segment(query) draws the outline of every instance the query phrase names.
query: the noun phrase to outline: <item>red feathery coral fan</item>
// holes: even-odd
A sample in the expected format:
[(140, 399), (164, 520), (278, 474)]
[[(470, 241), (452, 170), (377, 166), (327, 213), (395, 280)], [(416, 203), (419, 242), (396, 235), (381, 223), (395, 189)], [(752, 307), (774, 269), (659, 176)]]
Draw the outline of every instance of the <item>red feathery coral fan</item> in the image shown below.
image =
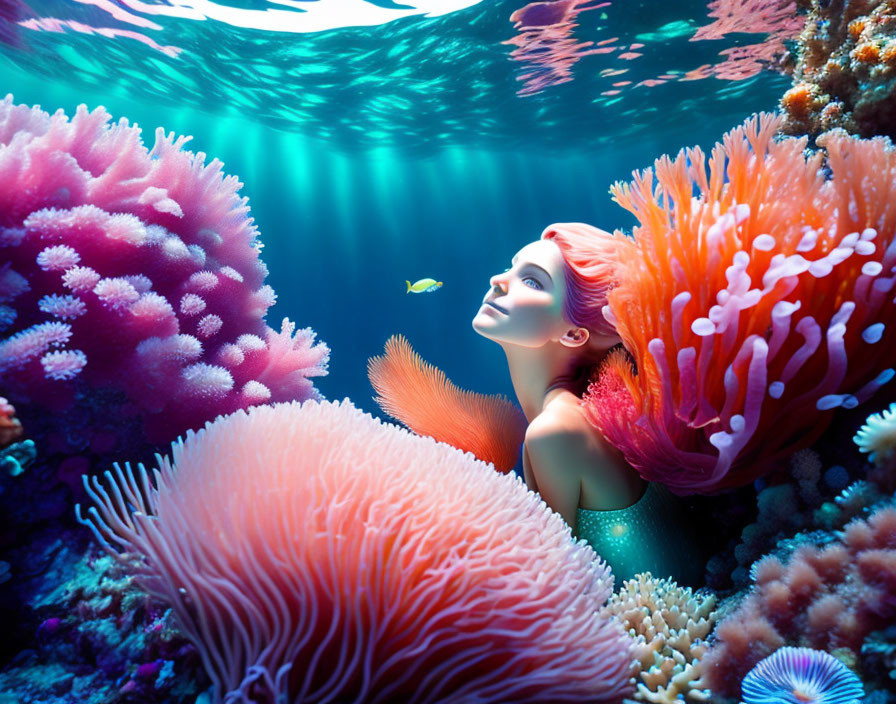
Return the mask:
[(806, 139), (772, 140), (781, 120), (766, 113), (729, 132), (713, 150), (707, 173), (703, 151), (696, 147), (655, 161), (657, 186), (650, 169), (636, 175), (633, 185), (616, 184), (611, 190), (618, 203), (638, 217), (633, 239), (620, 242), (617, 287), (610, 292), (607, 313), (637, 364), (636, 374), (623, 355), (610, 356), (585, 399), (589, 418), (647, 480), (662, 482), (678, 493), (710, 493), (748, 483), (767, 471), (774, 459), (811, 444), (825, 429), (835, 407), (856, 407), (894, 376), (892, 351), (896, 343), (896, 308), (892, 296), (896, 255), (896, 152), (886, 139), (859, 140), (837, 130), (818, 139), (826, 151), (830, 177), (823, 172), (823, 153), (805, 157)]
[(619, 622), (598, 612), (613, 590), (610, 571), (584, 542), (572, 540), (568, 527), (514, 476), (501, 474), (469, 455), (364, 414), (347, 402), (263, 405), (219, 419), (173, 446), (172, 459), (162, 458), (153, 487), (145, 469), (107, 471), (108, 491), (94, 478), (89, 490), (97, 505), (86, 520), (111, 553), (114, 545), (143, 557), (144, 571), (138, 578), (154, 594), (170, 603), (187, 635), (197, 647), (214, 685), (214, 701), (469, 702), (619, 702), (631, 689), (631, 643)]
[(22, 415), (91, 403), (98, 389), (113, 389), (144, 417), (150, 439), (161, 443), (220, 414), (265, 401), (304, 400), (318, 395), (308, 378), (325, 373), (328, 349), (314, 342), (314, 334), (285, 321), (279, 334), (266, 325), (263, 317), (276, 298), (270, 286), (262, 285), (268, 271), (259, 258), (260, 245), (238, 179), (221, 175), (221, 162), (182, 149), (189, 138), (166, 136), (158, 129), (152, 152), (142, 144), (139, 129), (122, 120), (112, 125), (102, 107), (90, 113), (82, 105), (70, 121), (61, 111), (51, 116), (37, 108), (16, 106), (9, 95), (0, 105), (0, 243), (5, 258), (0, 268), (0, 330), (10, 337), (0, 343), (0, 381)]
[(492, 463), (499, 472), (510, 472), (516, 464), (526, 429), (526, 420), (518, 406), (502, 396), (488, 396), (462, 390), (449, 381), (442, 371), (425, 362), (415, 353), (406, 339), (401, 335), (391, 337), (386, 343), (384, 356), (371, 358), (368, 363), (368, 377), (379, 396), (374, 398), (384, 411), (418, 434), (428, 436), (473, 454), (476, 458)]

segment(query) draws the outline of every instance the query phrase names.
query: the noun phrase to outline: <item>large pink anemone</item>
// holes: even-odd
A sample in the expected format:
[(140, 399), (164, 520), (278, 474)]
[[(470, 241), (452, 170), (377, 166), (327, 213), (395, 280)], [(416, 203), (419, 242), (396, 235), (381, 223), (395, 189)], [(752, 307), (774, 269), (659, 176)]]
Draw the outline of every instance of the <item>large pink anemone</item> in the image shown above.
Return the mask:
[(214, 701), (240, 702), (321, 701), (360, 702), (619, 702), (630, 690), (631, 643), (618, 621), (598, 613), (612, 590), (612, 575), (585, 542), (573, 540), (567, 525), (514, 475), (502, 475), (471, 455), (361, 413), (351, 403), (310, 402), (257, 407), (220, 418), (175, 444), (154, 473), (128, 468), (106, 473), (107, 486), (85, 480), (95, 504), (86, 520), (109, 551), (125, 550), (142, 558), (141, 584), (172, 606), (185, 633), (196, 645), (214, 685)]

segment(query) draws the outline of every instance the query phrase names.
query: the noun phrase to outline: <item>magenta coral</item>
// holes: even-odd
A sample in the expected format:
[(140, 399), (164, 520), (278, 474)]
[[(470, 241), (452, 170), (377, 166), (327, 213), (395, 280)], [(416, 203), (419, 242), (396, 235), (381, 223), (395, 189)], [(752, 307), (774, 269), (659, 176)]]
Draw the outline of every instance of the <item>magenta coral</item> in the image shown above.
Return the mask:
[[(611, 190), (616, 200), (639, 219), (632, 239), (620, 238), (615, 276), (619, 284), (609, 292), (606, 315), (616, 326), (638, 370), (623, 355), (611, 355), (586, 399), (589, 418), (647, 480), (662, 482), (678, 493), (711, 493), (748, 484), (772, 467), (775, 461), (811, 444), (826, 428), (836, 407), (852, 408), (865, 401), (894, 377), (892, 349), (896, 346), (896, 307), (893, 300), (896, 260), (896, 202), (889, 195), (896, 186), (896, 151), (886, 139), (859, 140), (837, 131), (818, 138), (825, 151), (805, 156), (806, 139), (773, 140), (782, 118), (763, 113), (725, 135), (708, 160), (700, 148), (684, 150), (674, 158), (663, 157), (629, 184), (616, 184)], [(825, 156), (830, 178), (823, 170)]]
[(513, 475), (502, 475), (471, 455), (366, 415), (346, 401), (260, 406), (219, 419), (173, 445), (171, 458), (161, 459), (153, 484), (143, 467), (106, 472), (108, 488), (94, 478), (89, 487), (95, 504), (86, 520), (111, 553), (118, 548), (141, 557), (143, 586), (171, 605), (185, 633), (197, 647), (214, 685), (214, 701), (515, 702), (618, 702), (631, 691), (631, 642), (616, 619), (598, 612), (613, 590), (609, 569), (584, 542), (572, 540), (568, 526)]
[[(318, 398), (309, 378), (325, 373), (328, 351), (309, 329), (298, 330), (286, 319), (279, 333), (265, 325), (264, 314), (276, 299), (259, 256), (258, 236), (236, 178), (221, 174), (221, 163), (182, 149), (188, 139), (158, 132), (151, 152), (141, 143), (140, 130), (123, 120), (113, 125), (102, 107), (91, 113), (82, 105), (72, 119), (14, 103), (9, 95), (0, 105), (0, 238), (5, 262), (0, 269), (0, 382), (19, 409), (65, 408), (89, 399), (92, 389), (115, 389), (143, 415), (150, 440), (165, 443), (188, 428), (200, 427), (207, 419), (256, 403)], [(235, 355), (226, 350), (251, 336), (251, 353)]]

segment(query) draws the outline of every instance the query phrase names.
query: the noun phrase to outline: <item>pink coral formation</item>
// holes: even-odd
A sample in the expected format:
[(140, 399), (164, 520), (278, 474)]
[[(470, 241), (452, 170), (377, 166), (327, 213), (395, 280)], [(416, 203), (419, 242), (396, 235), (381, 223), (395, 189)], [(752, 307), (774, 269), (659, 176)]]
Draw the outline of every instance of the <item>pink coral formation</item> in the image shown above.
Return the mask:
[(110, 552), (113, 545), (141, 558), (143, 566), (138, 578), (150, 592), (171, 605), (184, 632), (197, 647), (214, 685), (214, 701), (353, 701), (476, 702), (578, 701), (617, 702), (630, 691), (631, 645), (619, 622), (598, 612), (613, 590), (609, 570), (585, 543), (572, 540), (568, 527), (513, 475), (502, 475), (467, 454), (365, 415), (346, 401), (260, 406), (219, 419), (175, 444), (154, 474), (155, 487), (144, 468), (107, 471), (108, 489), (94, 478), (89, 490), (96, 504), (86, 520)]
[(799, 37), (792, 69), (795, 84), (783, 97), (781, 103), (786, 118), (781, 130), (790, 134), (817, 134), (838, 126), (864, 137), (883, 135), (896, 139), (896, 4), (886, 0), (860, 0), (843, 3), (832, 3), (819, 0), (799, 0), (807, 8), (809, 19)]
[(870, 633), (896, 623), (896, 508), (884, 508), (877, 511), (867, 520), (855, 520), (847, 526), (841, 543), (834, 543), (820, 549), (806, 544), (798, 548), (786, 566), (774, 557), (765, 557), (755, 567), (756, 584), (752, 592), (736, 610), (721, 622), (714, 633), (714, 642), (702, 660), (704, 671), (702, 684), (721, 696), (737, 696), (742, 679), (756, 663), (786, 644), (840, 653), (854, 662), (858, 661), (863, 641)]
[(633, 184), (616, 184), (611, 190), (618, 203), (638, 217), (634, 238), (620, 241), (617, 286), (610, 292), (607, 313), (637, 364), (636, 374), (625, 355), (612, 354), (586, 396), (586, 409), (593, 422), (647, 480), (662, 482), (678, 493), (711, 493), (749, 483), (772, 467), (772, 462), (812, 443), (830, 422), (833, 408), (854, 408), (895, 376), (891, 351), (896, 343), (896, 306), (893, 301), (896, 260), (896, 202), (889, 195), (896, 186), (896, 151), (887, 140), (860, 140), (835, 131), (818, 140), (827, 152), (805, 156), (806, 138), (772, 141), (782, 119), (765, 113), (730, 131), (713, 150), (707, 171), (705, 154), (697, 147), (657, 160), (653, 170), (636, 173)]
[(143, 414), (150, 440), (163, 443), (219, 414), (267, 401), (302, 400), (318, 396), (308, 378), (325, 373), (328, 351), (307, 328), (295, 334), (295, 326), (285, 319), (279, 333), (266, 326), (263, 317), (276, 298), (271, 287), (263, 284), (267, 271), (259, 256), (260, 244), (237, 178), (222, 176), (220, 163), (182, 149), (188, 139), (158, 132), (151, 152), (141, 142), (139, 129), (122, 120), (113, 125), (102, 107), (91, 113), (82, 105), (70, 121), (61, 111), (51, 116), (37, 108), (15, 105), (9, 95), (0, 105), (0, 242), (5, 258), (0, 270), (0, 381), (21, 412), (51, 408), (56, 411), (87, 403), (99, 388), (117, 390), (131, 413)]

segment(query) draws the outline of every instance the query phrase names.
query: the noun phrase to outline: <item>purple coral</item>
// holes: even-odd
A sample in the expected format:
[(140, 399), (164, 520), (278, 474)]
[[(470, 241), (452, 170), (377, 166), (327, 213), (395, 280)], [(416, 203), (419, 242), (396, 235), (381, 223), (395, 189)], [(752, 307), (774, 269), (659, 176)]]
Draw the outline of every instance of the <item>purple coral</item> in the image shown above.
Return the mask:
[(100, 388), (119, 392), (121, 408), (143, 417), (148, 439), (161, 443), (218, 415), (257, 403), (319, 397), (308, 378), (325, 373), (329, 350), (307, 329), (296, 332), (294, 324), (285, 319), (279, 333), (265, 325), (264, 315), (276, 298), (272, 288), (263, 282), (268, 270), (259, 258), (260, 243), (237, 178), (221, 174), (221, 162), (182, 149), (189, 138), (158, 133), (151, 152), (141, 143), (140, 130), (123, 119), (113, 125), (103, 107), (90, 112), (82, 105), (71, 120), (60, 111), (51, 116), (38, 108), (15, 105), (9, 95), (0, 104), (0, 238), (4, 262), (0, 268), (0, 349), (0, 382), (23, 416), (46, 409), (63, 410), (89, 401)]
[(748, 674), (743, 683), (743, 704), (855, 704), (865, 695), (861, 683), (857, 676), (838, 660), (826, 652), (807, 648), (784, 647), (758, 663)]

